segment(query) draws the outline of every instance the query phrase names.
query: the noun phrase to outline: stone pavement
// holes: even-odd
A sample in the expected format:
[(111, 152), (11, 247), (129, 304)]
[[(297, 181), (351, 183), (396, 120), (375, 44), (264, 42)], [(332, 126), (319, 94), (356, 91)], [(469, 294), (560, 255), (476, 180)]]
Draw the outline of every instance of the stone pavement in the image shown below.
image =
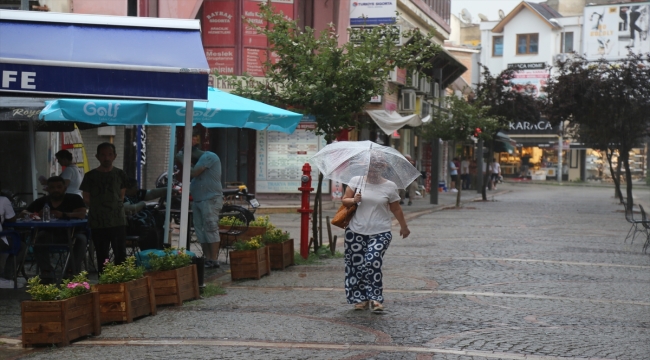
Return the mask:
[[(258, 280), (230, 282), (226, 267), (209, 274), (212, 282), (222, 283), (228, 294), (185, 303), (182, 307), (161, 307), (157, 316), (140, 318), (133, 323), (102, 326), (102, 336), (88, 338), (64, 348), (42, 348), (22, 352), (19, 347), (20, 322), (16, 303), (3, 290), (0, 311), (0, 357), (14, 356), (32, 359), (81, 358), (310, 359), (553, 359), (567, 358), (648, 359), (650, 352), (650, 255), (641, 253), (643, 238), (631, 244), (622, 242), (629, 227), (609, 188), (503, 184), (490, 202), (467, 202), (462, 209), (433, 208), (421, 199), (408, 212), (411, 237), (404, 239), (394, 238), (384, 261), (385, 314), (354, 311), (344, 300), (342, 259), (325, 260), (316, 265), (294, 266)], [(297, 236), (299, 214), (270, 214), (273, 223)], [(647, 188), (635, 190), (640, 200), (650, 200), (650, 192)]]

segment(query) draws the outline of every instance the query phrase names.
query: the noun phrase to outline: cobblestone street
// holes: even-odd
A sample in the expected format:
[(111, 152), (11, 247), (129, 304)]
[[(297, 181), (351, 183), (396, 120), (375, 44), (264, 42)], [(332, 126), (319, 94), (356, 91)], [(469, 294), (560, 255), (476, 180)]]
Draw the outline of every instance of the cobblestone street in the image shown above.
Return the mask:
[[(230, 274), (221, 269), (208, 278), (225, 286), (227, 294), (185, 303), (182, 307), (160, 307), (158, 315), (141, 318), (132, 323), (103, 326), (101, 336), (88, 338), (64, 348), (41, 348), (16, 355), (31, 359), (132, 359), (210, 358), (219, 359), (522, 359), (563, 358), (650, 359), (650, 255), (641, 252), (645, 235), (639, 235), (633, 244), (623, 242), (629, 227), (610, 187), (593, 187), (503, 184), (491, 202), (466, 202), (462, 209), (447, 209), (410, 216), (411, 238), (394, 238), (384, 260), (385, 313), (381, 314), (353, 310), (345, 301), (343, 286), (343, 259), (328, 259), (316, 265), (294, 266), (258, 280), (230, 282)], [(271, 214), (271, 222), (290, 231), (299, 246), (299, 214)], [(7, 348), (17, 347), (21, 329), (4, 327), (0, 332)], [(637, 187), (634, 194), (643, 204), (650, 203), (650, 191), (645, 187)]]

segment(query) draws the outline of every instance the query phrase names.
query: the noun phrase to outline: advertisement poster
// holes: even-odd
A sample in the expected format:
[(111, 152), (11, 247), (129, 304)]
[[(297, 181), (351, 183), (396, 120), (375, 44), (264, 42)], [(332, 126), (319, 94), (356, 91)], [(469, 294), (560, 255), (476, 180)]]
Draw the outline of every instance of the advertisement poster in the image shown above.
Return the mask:
[(204, 48), (206, 58), (208, 62), (211, 72), (218, 71), (219, 74), (224, 75), (231, 75), (235, 73), (235, 53), (236, 51), (234, 47), (218, 47), (216, 48)]
[[(327, 143), (322, 136), (317, 136), (311, 129), (315, 128), (315, 123), (301, 122), (292, 134), (269, 131), (259, 132), (257, 144), (257, 162), (256, 193), (299, 193), (300, 181), (303, 165)], [(312, 165), (312, 187), (316, 188), (318, 184), (318, 170)], [(329, 181), (324, 181), (322, 187), (323, 193), (330, 193)]]
[(391, 24), (396, 23), (397, 0), (383, 0), (379, 1), (350, 1), (350, 25), (353, 26)]
[(202, 26), (203, 43), (204, 47), (221, 46), (235, 46), (236, 42), (236, 27), (237, 3), (233, 0), (228, 1), (206, 1), (204, 4), (203, 17), (201, 22)]
[(626, 57), (630, 51), (637, 54), (650, 53), (650, 38), (647, 34), (650, 30), (650, 2), (617, 4), (585, 7), (584, 14), (583, 38), (585, 56), (589, 60), (596, 60), (602, 58), (609, 60), (617, 60)]
[(547, 96), (546, 91), (546, 87), (550, 74), (545, 63), (520, 63), (518, 64), (508, 64), (508, 68), (515, 70), (514, 74), (514, 78), (510, 80), (514, 91), (525, 93), (534, 97), (538, 97), (543, 98)]
[(266, 27), (266, 22), (262, 18), (259, 9), (260, 1), (250, 0), (246, 0), (244, 3), (244, 20), (242, 21), (243, 33), (243, 46), (248, 47), (254, 47), (267, 48), (267, 40), (266, 36), (262, 34), (258, 34), (257, 30), (248, 23), (250, 22), (261, 27)]

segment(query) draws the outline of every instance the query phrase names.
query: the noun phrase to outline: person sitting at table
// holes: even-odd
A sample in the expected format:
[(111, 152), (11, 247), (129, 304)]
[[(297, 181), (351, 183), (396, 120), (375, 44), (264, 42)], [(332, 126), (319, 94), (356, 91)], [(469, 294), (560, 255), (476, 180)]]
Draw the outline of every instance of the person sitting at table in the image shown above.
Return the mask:
[[(73, 161), (73, 155), (69, 151), (64, 149), (59, 151), (55, 154), (55, 158), (64, 169), (59, 176), (60, 176), (66, 181), (66, 193), (76, 194), (82, 197), (82, 192), (79, 187), (83, 179), (83, 170), (78, 168), (76, 164)], [(40, 176), (39, 179), (40, 183), (44, 186), (43, 190), (47, 191), (47, 181), (44, 176)]]
[[(54, 176), (47, 179), (47, 183), (49, 195), (37, 199), (28, 205), (27, 209), (20, 213), (24, 216), (33, 213), (37, 213), (43, 219), (43, 208), (47, 203), (50, 208), (50, 217), (53, 219), (68, 220), (73, 219), (85, 219), (86, 215), (86, 207), (82, 198), (78, 195), (65, 193), (66, 189), (65, 180), (59, 176)], [(34, 251), (38, 267), (40, 270), (40, 276), (44, 283), (51, 282), (54, 278), (54, 270), (51, 264), (49, 253), (47, 246), (37, 246), (44, 245), (68, 244), (69, 240), (68, 235), (68, 230), (64, 228), (45, 228), (39, 230), (34, 240)], [(81, 264), (85, 256), (87, 241), (85, 231), (79, 229), (75, 229), (74, 234), (73, 261), (68, 268), (68, 273), (65, 275), (77, 275), (81, 270)]]
[[(162, 230), (156, 219), (155, 213), (151, 210), (147, 209), (146, 201), (152, 200), (166, 196), (167, 188), (157, 188), (149, 190), (138, 188), (138, 181), (134, 178), (128, 178), (126, 184), (126, 189), (124, 201), (124, 208), (127, 219), (127, 235), (131, 236), (135, 235), (141, 237), (138, 245), (140, 250), (155, 249), (162, 249)], [(178, 193), (177, 189), (172, 192)]]

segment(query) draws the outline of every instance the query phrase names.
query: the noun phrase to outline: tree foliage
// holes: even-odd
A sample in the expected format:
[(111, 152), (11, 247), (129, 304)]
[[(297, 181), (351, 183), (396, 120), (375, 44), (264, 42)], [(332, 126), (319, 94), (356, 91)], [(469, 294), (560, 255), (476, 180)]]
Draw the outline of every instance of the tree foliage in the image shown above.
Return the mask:
[(629, 164), (629, 152), (635, 147), (649, 134), (650, 118), (650, 54), (642, 55), (630, 53), (625, 59), (617, 62), (610, 62), (603, 59), (595, 62), (589, 62), (584, 57), (576, 56), (572, 59), (558, 64), (558, 75), (547, 85), (548, 100), (545, 106), (545, 113), (553, 122), (568, 121), (567, 130), (574, 138), (592, 148), (606, 151), (613, 177), (618, 190), (618, 174), (613, 172), (611, 158), (615, 151), (619, 153), (619, 162), (625, 169), (628, 206), (632, 206), (632, 182)]
[(269, 25), (263, 28), (251, 23), (258, 32), (267, 36), (271, 49), (277, 56), (277, 62), (266, 61), (266, 78), (260, 81), (250, 77), (221, 76), (220, 79), (233, 85), (235, 94), (292, 110), (315, 116), (317, 125), (316, 134), (324, 134), (328, 143), (335, 138), (339, 131), (356, 125), (354, 115), (361, 113), (372, 96), (384, 95), (390, 71), (396, 67), (421, 70), (430, 66), (429, 60), (440, 51), (440, 47), (431, 41), (433, 34), (424, 35), (415, 29), (403, 33), (403, 45), (399, 46), (395, 43), (399, 35), (387, 30), (387, 26), (379, 26), (362, 29), (347, 29), (351, 37), (359, 40), (339, 47), (337, 32), (333, 25), (319, 34), (311, 28), (300, 29), (296, 21), (289, 21), (280, 14), (275, 14), (271, 6), (263, 3), (259, 7), (263, 18)]

